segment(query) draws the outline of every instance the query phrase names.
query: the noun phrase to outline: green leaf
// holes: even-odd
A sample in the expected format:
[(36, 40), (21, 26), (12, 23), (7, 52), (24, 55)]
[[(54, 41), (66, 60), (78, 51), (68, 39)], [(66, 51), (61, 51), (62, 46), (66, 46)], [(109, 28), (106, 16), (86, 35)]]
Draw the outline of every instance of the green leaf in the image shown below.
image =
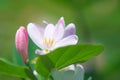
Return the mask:
[(14, 64), (18, 65), (22, 66), (20, 65), (25, 66), (24, 62), (22, 58), (18, 52), (17, 51), (15, 46), (14, 45), (14, 50), (13, 54)]
[(36, 68), (38, 73), (39, 71), (41, 75), (48, 78), (50, 74), (51, 70), (54, 66), (54, 65), (51, 61), (47, 56), (40, 56), (38, 59), (36, 65), (37, 65)]
[(9, 63), (5, 60), (1, 59), (0, 60), (0, 74), (2, 74), (16, 77), (23, 78), (29, 78), (33, 80), (36, 79), (34, 77), (28, 68), (24, 67), (16, 66)]
[(29, 58), (28, 56), (30, 62), (32, 60), (38, 55), (35, 54), (35, 50), (40, 48), (38, 47), (37, 47), (31, 39), (29, 36), (29, 41), (28, 50), (29, 56), (28, 54)]
[(101, 53), (103, 51), (104, 47), (101, 45), (84, 44), (76, 44), (78, 45), (73, 45), (59, 48), (55, 50), (50, 52), (49, 54), (45, 55), (39, 57), (37, 61), (36, 68), (37, 72), (45, 77), (48, 77), (53, 69), (58, 69), (58, 70), (67, 66), (71, 64), (78, 63), (82, 63)]

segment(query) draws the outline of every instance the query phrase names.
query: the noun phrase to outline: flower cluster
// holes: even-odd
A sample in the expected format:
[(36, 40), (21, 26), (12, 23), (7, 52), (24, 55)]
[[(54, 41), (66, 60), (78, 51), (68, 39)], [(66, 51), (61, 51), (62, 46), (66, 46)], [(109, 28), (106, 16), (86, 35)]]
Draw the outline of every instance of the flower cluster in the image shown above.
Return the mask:
[(35, 53), (42, 55), (44, 55), (57, 48), (65, 46), (72, 45), (76, 44), (78, 41), (78, 37), (79, 36), (75, 35), (75, 25), (72, 23), (68, 24), (66, 28), (65, 25), (64, 19), (62, 16), (58, 21), (56, 25), (52, 24), (46, 24), (48, 25), (44, 28), (33, 23), (29, 23), (27, 27), (27, 31), (24, 27), (21, 27), (17, 30), (15, 40), (16, 47), (18, 51), (18, 52), (22, 57), (25, 63), (26, 63), (28, 56), (28, 34), (32, 40), (40, 49), (36, 49)]

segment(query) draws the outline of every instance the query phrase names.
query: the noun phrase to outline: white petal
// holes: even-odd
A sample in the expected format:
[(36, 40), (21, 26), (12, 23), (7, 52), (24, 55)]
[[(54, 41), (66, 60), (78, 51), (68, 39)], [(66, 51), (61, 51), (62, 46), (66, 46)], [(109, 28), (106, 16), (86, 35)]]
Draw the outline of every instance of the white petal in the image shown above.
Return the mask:
[(32, 24), (36, 26), (37, 29), (38, 27), (38, 29), (42, 35), (43, 37), (44, 33), (44, 28), (36, 24)]
[(44, 37), (48, 39), (54, 38), (53, 37), (54, 30), (55, 28), (53, 24), (52, 24), (48, 24), (46, 28), (45, 29)]
[(67, 70), (65, 71), (69, 70), (73, 70), (74, 71), (75, 70), (75, 66), (73, 65), (74, 64), (70, 65), (60, 70)]
[(40, 55), (44, 55), (48, 53), (45, 53), (45, 52), (38, 49), (36, 49), (35, 53)]
[(63, 36), (64, 34), (64, 30), (65, 26), (64, 19), (65, 18), (61, 17), (56, 25), (54, 35), (55, 42), (56, 41), (60, 40)]
[(51, 49), (51, 50), (61, 47), (65, 46), (72, 45), (76, 44), (78, 42), (78, 38), (77, 35), (71, 35), (67, 37), (62, 39), (61, 41), (55, 43), (55, 44)]
[(64, 37), (66, 37), (70, 35), (74, 35), (76, 31), (75, 29), (75, 25), (73, 23), (69, 24), (65, 29), (65, 32)]
[(76, 67), (79, 67), (84, 70), (84, 67), (82, 65), (78, 64), (77, 63)]
[(43, 43), (42, 45), (42, 40), (44, 32), (43, 28), (41, 27), (39, 27), (32, 23), (29, 23), (27, 27), (27, 30), (30, 37), (35, 44), (42, 49), (44, 48)]

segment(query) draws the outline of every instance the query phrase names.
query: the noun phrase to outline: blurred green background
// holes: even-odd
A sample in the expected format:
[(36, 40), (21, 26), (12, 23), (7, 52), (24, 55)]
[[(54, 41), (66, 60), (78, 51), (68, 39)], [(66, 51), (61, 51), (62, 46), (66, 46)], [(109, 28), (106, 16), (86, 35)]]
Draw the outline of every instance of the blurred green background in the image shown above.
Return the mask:
[[(62, 16), (65, 18), (66, 24), (71, 23), (75, 23), (77, 30), (77, 34), (79, 37), (79, 43), (95, 43), (99, 44), (100, 43), (104, 45), (105, 49), (103, 53), (95, 58), (88, 61), (83, 64), (85, 68), (86, 72), (86, 76), (92, 76), (94, 80), (118, 80), (120, 79), (119, 74), (120, 76), (120, 0), (0, 0), (0, 57), (8, 60), (13, 61), (14, 43), (14, 37), (17, 29), (21, 26), (27, 26), (28, 23), (32, 22), (43, 25), (42, 21), (45, 20), (47, 21), (55, 24), (60, 17)], [(0, 75), (0, 80), (18, 80), (20, 79), (16, 78), (4, 75)]]

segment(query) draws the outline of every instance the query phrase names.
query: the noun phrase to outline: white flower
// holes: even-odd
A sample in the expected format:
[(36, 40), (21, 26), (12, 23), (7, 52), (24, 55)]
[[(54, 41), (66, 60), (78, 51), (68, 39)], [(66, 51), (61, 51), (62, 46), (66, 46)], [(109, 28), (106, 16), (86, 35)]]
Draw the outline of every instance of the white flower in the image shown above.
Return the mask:
[(37, 49), (36, 52), (38, 54), (42, 55), (46, 54), (51, 51), (57, 48), (65, 46), (72, 45), (76, 44), (78, 42), (78, 38), (76, 34), (75, 36), (75, 25), (72, 23), (70, 23), (66, 28), (65, 26), (64, 19), (65, 18), (61, 17), (56, 25), (51, 24), (47, 24), (47, 27), (46, 25), (45, 29), (36, 25), (32, 23), (29, 23), (27, 27), (27, 30), (30, 37), (35, 44), (40, 48), (41, 48), (41, 50)]
[(54, 79), (55, 80), (84, 80), (84, 74), (85, 72), (83, 66), (79, 64), (75, 65), (71, 65), (58, 71), (59, 70), (52, 70), (52, 76)]

